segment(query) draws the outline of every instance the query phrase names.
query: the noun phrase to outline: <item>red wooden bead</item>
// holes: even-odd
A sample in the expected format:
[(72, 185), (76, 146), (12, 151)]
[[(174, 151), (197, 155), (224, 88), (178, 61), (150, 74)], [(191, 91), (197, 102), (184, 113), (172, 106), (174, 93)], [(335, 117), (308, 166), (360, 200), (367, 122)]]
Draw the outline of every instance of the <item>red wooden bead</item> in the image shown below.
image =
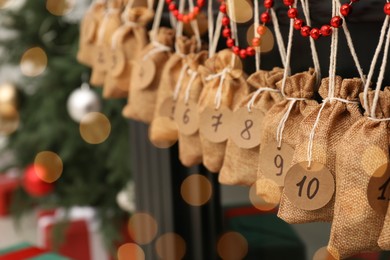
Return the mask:
[(264, 7), (268, 9), (273, 7), (274, 3), (274, 1), (272, 0), (265, 0), (264, 3)]
[(190, 20), (188, 16), (189, 15), (183, 15), (182, 19), (184, 23), (188, 23)]
[(219, 8), (220, 12), (224, 13), (225, 15), (227, 10), (226, 4), (221, 4)]
[(229, 28), (225, 28), (224, 30), (223, 28), (222, 35), (226, 38), (232, 37), (231, 36), (231, 30)]
[(245, 49), (241, 49), (239, 52), (239, 56), (243, 59), (245, 59), (247, 57), (247, 53)]
[(232, 49), (233, 53), (237, 55), (239, 55), (240, 51), (240, 48), (237, 46), (233, 46)]
[(205, 2), (205, 0), (197, 0), (197, 5), (200, 7), (204, 6)]
[(343, 21), (342, 22), (342, 18), (338, 16), (334, 16), (331, 20), (330, 23), (332, 27), (337, 28), (341, 26)]
[(194, 10), (192, 11), (195, 16), (197, 16), (198, 15), (200, 10), (198, 6), (196, 6), (192, 9)]
[(260, 46), (261, 42), (261, 39), (257, 37), (256, 37), (252, 39), (252, 44), (255, 48), (256, 47)]
[(316, 40), (321, 36), (320, 29), (316, 28), (312, 28), (310, 32), (310, 36), (315, 40)]
[(230, 19), (226, 16), (225, 15), (222, 19), (222, 25), (227, 26), (229, 26), (230, 22)]
[(283, 0), (284, 5), (288, 6), (292, 6), (294, 4), (294, 0)]
[(229, 37), (226, 41), (226, 43), (227, 47), (232, 48), (233, 47), (235, 43), (234, 39), (230, 38)]
[(298, 14), (298, 10), (295, 8), (290, 8), (287, 13), (288, 17), (292, 19), (296, 18)]
[(320, 30), (321, 34), (321, 35), (326, 36), (328, 36), (332, 34), (332, 27), (329, 25), (323, 25)]
[(257, 29), (257, 33), (261, 35), (264, 35), (265, 34), (267, 30), (266, 26), (260, 25), (259, 25)]
[(179, 13), (178, 12), (177, 19), (179, 21), (183, 21), (183, 14)]
[(350, 5), (348, 4), (344, 4), (340, 7), (340, 11), (341, 15), (346, 16), (348, 16), (350, 13), (352, 9)]
[(246, 48), (246, 55), (249, 56), (254, 56), (256, 52), (254, 48), (249, 46), (249, 47)]
[(390, 3), (386, 3), (384, 6), (384, 11), (386, 15), (390, 15)]
[(308, 37), (310, 34), (311, 28), (308, 26), (302, 26), (301, 31), (301, 35), (305, 37)]
[(168, 5), (174, 1), (172, 0), (165, 0), (165, 1)]
[(177, 9), (172, 12), (175, 17), (177, 18), (179, 14), (179, 11)]
[(304, 20), (300, 19), (295, 19), (294, 22), (294, 28), (297, 30), (301, 30), (301, 29), (304, 24)]
[(261, 14), (260, 19), (262, 23), (267, 23), (269, 22), (271, 18), (268, 12), (265, 12)]
[(171, 3), (170, 3), (168, 7), (170, 11), (173, 11), (177, 9), (177, 7), (175, 3), (173, 2)]

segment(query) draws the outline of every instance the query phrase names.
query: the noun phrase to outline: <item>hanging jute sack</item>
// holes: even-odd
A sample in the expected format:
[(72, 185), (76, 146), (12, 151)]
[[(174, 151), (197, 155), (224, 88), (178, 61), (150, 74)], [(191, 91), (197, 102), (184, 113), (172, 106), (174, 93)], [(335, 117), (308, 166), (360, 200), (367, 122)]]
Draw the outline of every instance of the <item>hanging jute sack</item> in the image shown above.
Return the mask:
[(93, 58), (95, 54), (95, 45), (97, 40), (97, 36), (100, 25), (100, 23), (104, 16), (106, 6), (103, 1), (95, 1), (90, 7), (86, 13), (81, 23), (80, 29), (79, 48), (77, 55), (77, 60), (81, 63), (89, 67), (93, 67)]
[(357, 99), (362, 89), (362, 82), (359, 78), (349, 79), (344, 79), (335, 75), (333, 83), (329, 83), (329, 78), (323, 79), (319, 89), (319, 93), (323, 99), (322, 104), (318, 106), (300, 122), (299, 130), (295, 130), (299, 136), (298, 142), (295, 148), (292, 166), (286, 175), (283, 193), (279, 209), (278, 216), (289, 223), (326, 222), (332, 221), (333, 217), (336, 167), (336, 148), (345, 133), (361, 116)]
[(221, 169), (223, 162), (227, 140), (229, 135), (230, 127), (230, 119), (232, 114), (232, 110), (236, 107), (243, 98), (249, 94), (249, 88), (247, 84), (240, 59), (233, 54), (230, 50), (226, 49), (219, 52), (213, 57), (206, 61), (205, 68), (200, 69), (204, 86), (198, 103), (199, 111), (199, 117), (200, 135), (203, 157), (203, 163), (208, 170), (212, 172), (217, 172)]
[(148, 42), (148, 38), (146, 26), (148, 22), (152, 19), (154, 14), (153, 11), (145, 7), (134, 7), (132, 8), (126, 8), (122, 14), (124, 23), (121, 27), (117, 29), (112, 38), (112, 46), (111, 51), (108, 56), (109, 58), (109, 64), (107, 74), (104, 85), (103, 97), (108, 98), (120, 98), (127, 97), (132, 69), (132, 62), (137, 57)]
[(287, 77), (284, 89), (283, 86), (283, 81), (278, 82), (277, 86), (284, 94), (285, 98), (276, 104), (267, 112), (263, 121), (265, 122), (263, 133), (261, 137), (261, 143), (259, 157), (259, 163), (257, 172), (256, 189), (256, 193), (260, 196), (267, 202), (275, 205), (279, 203), (284, 182), (284, 177), (290, 165), (295, 148), (299, 141), (299, 132), (297, 128), (305, 115), (309, 113), (309, 109), (318, 103), (310, 98), (313, 97), (316, 80), (316, 75), (312, 69), (311, 70)]
[(115, 31), (120, 27), (122, 23), (121, 16), (121, 11), (122, 5), (121, 1), (117, 0), (115, 1), (109, 1), (107, 4), (107, 9), (104, 15), (104, 17), (100, 24), (98, 32), (96, 46), (93, 55), (92, 73), (90, 81), (90, 84), (94, 86), (103, 86), (106, 74), (109, 64), (109, 56), (111, 51), (112, 37)]
[(257, 176), (257, 171), (259, 159), (260, 144), (263, 128), (265, 123), (264, 119), (265, 115), (274, 104), (278, 103), (283, 99), (275, 84), (283, 78), (283, 69), (279, 68), (275, 68), (270, 71), (259, 70), (248, 78), (247, 82), (257, 90), (246, 97), (241, 101), (234, 111), (231, 124), (235, 127), (231, 128), (230, 137), (227, 142), (227, 146), (223, 166), (219, 175), (219, 182), (223, 184), (232, 185), (244, 185), (249, 186), (256, 182)]
[(171, 51), (174, 40), (174, 30), (163, 27), (162, 26), (158, 31), (155, 41), (151, 41), (141, 52), (135, 61), (132, 62), (133, 72), (131, 76), (128, 97), (128, 102), (122, 112), (124, 117), (148, 123), (152, 122), (157, 99), (157, 92), (165, 65), (171, 55)]
[(176, 51), (169, 59), (165, 65), (162, 74), (157, 93), (157, 100), (153, 120), (150, 126), (149, 133), (149, 138), (153, 144), (164, 143), (175, 143), (178, 139), (178, 131), (177, 126), (174, 120), (174, 114), (176, 103), (180, 89), (183, 87), (183, 81), (185, 73), (187, 72), (188, 66), (185, 61), (186, 56), (191, 53), (195, 53), (197, 46), (196, 37), (188, 38), (184, 36), (179, 36), (176, 40)]
[[(386, 88), (383, 92), (380, 92), (376, 113), (377, 120), (369, 119), (369, 113), (365, 112), (365, 116), (361, 118), (350, 127), (337, 145), (336, 154), (336, 196), (334, 208), (334, 214), (328, 250), (336, 259), (347, 257), (363, 251), (371, 251), (379, 249), (377, 242), (385, 217), (389, 197), (382, 198), (385, 191), (381, 186), (388, 180), (388, 174), (384, 174), (387, 168), (381, 166), (388, 163), (389, 155), (389, 139), (390, 129), (387, 121), (378, 121), (381, 119), (390, 117), (390, 89)], [(375, 91), (368, 91), (369, 107), (371, 111)], [(363, 94), (361, 94), (361, 102), (363, 105)]]
[(181, 89), (179, 93), (174, 116), (179, 132), (179, 158), (182, 164), (189, 168), (202, 162), (202, 149), (199, 134), (199, 128), (198, 103), (201, 92), (203, 88), (203, 83), (199, 74), (198, 71), (199, 66), (204, 64), (207, 58), (208, 52), (206, 51), (202, 51), (195, 54), (189, 54), (185, 59), (186, 64), (188, 65), (188, 69), (184, 77)]

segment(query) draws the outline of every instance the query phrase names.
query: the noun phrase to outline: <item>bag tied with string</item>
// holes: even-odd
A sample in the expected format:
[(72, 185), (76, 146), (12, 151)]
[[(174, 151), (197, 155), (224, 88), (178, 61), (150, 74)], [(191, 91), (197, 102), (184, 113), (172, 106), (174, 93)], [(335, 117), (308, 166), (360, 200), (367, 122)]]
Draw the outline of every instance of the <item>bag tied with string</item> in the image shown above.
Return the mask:
[(283, 69), (279, 68), (275, 68), (270, 71), (259, 70), (248, 78), (247, 82), (257, 90), (253, 92), (243, 99), (236, 108), (233, 117), (232, 123), (234, 126), (227, 144), (223, 166), (219, 175), (219, 182), (223, 184), (232, 185), (244, 185), (249, 186), (256, 182), (260, 147), (259, 146), (260, 140), (265, 122), (263, 119), (265, 115), (275, 103), (279, 103), (282, 99), (280, 92), (276, 87), (276, 83), (283, 78)]
[(171, 54), (175, 35), (174, 30), (163, 27), (159, 28), (159, 29), (155, 40), (150, 43), (143, 48), (140, 54), (132, 63), (133, 73), (131, 74), (130, 85), (128, 95), (128, 102), (122, 112), (124, 117), (148, 123), (152, 122), (157, 99), (157, 92), (163, 73), (163, 69)]
[(175, 107), (179, 92), (182, 87), (184, 87), (183, 82), (184, 76), (188, 69), (188, 66), (185, 59), (187, 55), (195, 53), (197, 49), (197, 42), (194, 36), (190, 38), (183, 36), (179, 36), (176, 40), (176, 51), (169, 59), (165, 65), (162, 74), (157, 93), (157, 100), (153, 120), (150, 126), (149, 133), (149, 137), (153, 144), (164, 143), (175, 143), (178, 139), (178, 131), (176, 123), (174, 121), (174, 115)]
[[(273, 106), (266, 114), (264, 120), (265, 124), (262, 136), (259, 157), (259, 166), (257, 171), (256, 192), (261, 197), (268, 203), (277, 205), (280, 201), (283, 183), (277, 183), (275, 179), (270, 178), (273, 174), (283, 176), (290, 165), (284, 162), (288, 156), (292, 156), (293, 151), (299, 142), (299, 131), (297, 131), (297, 127), (303, 119), (318, 102), (310, 99), (313, 97), (316, 80), (316, 75), (313, 69), (287, 77), (284, 89), (285, 98)], [(263, 160), (271, 162), (274, 169), (270, 170), (263, 162)], [(280, 81), (276, 84), (278, 89), (282, 90), (283, 81)], [(267, 158), (269, 154), (274, 158)], [(283, 152), (281, 155), (277, 152)], [(284, 127), (279, 126), (284, 125)]]
[(203, 158), (203, 163), (208, 170), (212, 172), (218, 172), (221, 168), (223, 163), (227, 139), (229, 134), (231, 112), (239, 103), (243, 98), (249, 94), (249, 88), (246, 82), (245, 76), (242, 70), (242, 65), (240, 59), (233, 54), (231, 50), (227, 49), (221, 51), (206, 61), (205, 66), (201, 66), (199, 72), (201, 73), (204, 86), (198, 103), (200, 120), (200, 137), (202, 146)]
[(108, 98), (118, 98), (127, 97), (132, 69), (132, 65), (131, 61), (135, 60), (135, 59), (148, 42), (148, 37), (146, 29), (147, 23), (153, 18), (154, 12), (148, 8), (140, 6), (141, 7), (126, 8), (122, 15), (124, 23), (121, 27), (117, 29), (112, 38), (112, 46), (110, 54), (108, 55), (109, 63), (107, 74), (104, 85), (103, 97)]

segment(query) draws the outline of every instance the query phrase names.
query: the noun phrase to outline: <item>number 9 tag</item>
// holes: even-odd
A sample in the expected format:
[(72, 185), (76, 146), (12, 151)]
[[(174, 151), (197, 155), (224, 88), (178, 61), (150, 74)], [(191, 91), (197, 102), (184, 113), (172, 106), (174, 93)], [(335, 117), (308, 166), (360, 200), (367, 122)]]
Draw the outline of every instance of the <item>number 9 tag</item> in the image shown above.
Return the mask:
[(292, 166), (287, 173), (285, 180), (285, 184), (284, 193), (293, 204), (297, 207), (304, 210), (316, 210), (326, 206), (332, 198), (335, 191), (335, 187), (334, 178), (330, 171), (321, 163), (313, 162), (312, 161), (310, 169), (308, 169), (308, 162), (301, 162)]

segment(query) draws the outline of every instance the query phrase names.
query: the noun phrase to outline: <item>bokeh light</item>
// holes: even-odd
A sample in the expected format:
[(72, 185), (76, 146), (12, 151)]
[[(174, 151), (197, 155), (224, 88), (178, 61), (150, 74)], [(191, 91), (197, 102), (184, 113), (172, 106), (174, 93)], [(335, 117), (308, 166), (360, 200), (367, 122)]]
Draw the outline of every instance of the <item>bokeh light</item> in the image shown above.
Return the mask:
[[(159, 117), (154, 118), (152, 124), (149, 128), (148, 133), (150, 142), (156, 147), (162, 149), (166, 149), (171, 147), (177, 142), (178, 136), (178, 129), (177, 125), (171, 118), (159, 116)], [(163, 126), (164, 127), (159, 127), (159, 126)]]
[(109, 137), (111, 130), (111, 125), (109, 120), (104, 114), (97, 112), (92, 112), (85, 115), (82, 119), (80, 123), (80, 134), (83, 139), (88, 143), (93, 144), (99, 144), (105, 141)]
[(227, 232), (221, 236), (218, 242), (217, 246), (217, 250), (220, 257), (224, 260), (233, 260), (244, 259), (248, 252), (248, 243), (246, 239), (240, 233), (236, 232)]
[(30, 77), (34, 77), (38, 76), (44, 72), (47, 67), (47, 63), (48, 61), (47, 56), (45, 52), (42, 48), (38, 47), (35, 47), (28, 49), (23, 55), (20, 62), (20, 68), (22, 73), (26, 76)]
[(278, 204), (273, 203), (269, 203), (265, 202), (263, 198), (260, 197), (262, 196), (257, 195), (256, 190), (256, 183), (252, 185), (249, 190), (249, 198), (253, 206), (258, 209), (262, 211), (268, 211), (272, 210), (278, 206)]
[(142, 248), (136, 244), (132, 243), (127, 243), (119, 247), (117, 254), (118, 258), (118, 260), (144, 260), (145, 258), (145, 254)]
[[(272, 51), (273, 47), (274, 49), (275, 41), (274, 36), (272, 32), (268, 27), (264, 35), (261, 36), (261, 42), (260, 49), (261, 53), (266, 53)], [(250, 46), (252, 44), (252, 40), (254, 37), (254, 24), (253, 24), (248, 28), (247, 33), (247, 41)]]
[(54, 15), (58, 16), (62, 16), (67, 14), (72, 11), (72, 10), (75, 5), (75, 0), (47, 0), (46, 3), (46, 7), (49, 12)]
[(173, 233), (165, 233), (157, 239), (155, 246), (156, 252), (159, 257), (164, 260), (178, 260), (183, 259), (186, 253), (186, 244), (184, 240), (180, 235)]
[(16, 87), (11, 84), (7, 83), (5, 83), (0, 85), (0, 106), (4, 104), (10, 104), (16, 107), (18, 102), (18, 95)]
[(8, 7), (10, 6), (8, 5), (10, 5), (12, 1), (10, 0), (0, 0), (0, 9), (4, 9)]
[(188, 177), (182, 182), (181, 189), (181, 194), (184, 200), (190, 205), (195, 206), (199, 206), (203, 205), (209, 201), (212, 195), (212, 186), (209, 180), (204, 176), (199, 174), (195, 174)]
[(129, 220), (128, 225), (128, 231), (131, 238), (137, 243), (142, 245), (150, 243), (156, 236), (158, 229), (158, 225), (156, 221), (150, 214), (146, 213), (134, 213)]
[(63, 164), (61, 159), (56, 153), (49, 151), (45, 151), (38, 153), (35, 158), (34, 163), (35, 171), (38, 177), (43, 181), (49, 183), (51, 183), (57, 180), (61, 175), (63, 171)]
[(328, 252), (327, 247), (322, 247), (316, 251), (313, 257), (313, 260), (336, 260), (336, 258), (335, 258)]
[(362, 157), (361, 164), (364, 170), (369, 176), (373, 175), (376, 170), (388, 161), (387, 157), (383, 150), (379, 147), (375, 145), (366, 148), (362, 155)]
[(9, 135), (15, 132), (18, 128), (20, 123), (20, 119), (18, 110), (12, 105), (8, 104), (5, 104), (0, 106), (0, 134), (3, 135)]
[[(245, 23), (252, 19), (253, 17), (253, 11), (254, 13), (253, 7), (250, 1), (246, 0), (231, 0), (234, 7), (233, 11), (234, 13), (232, 17), (228, 17), (233, 21), (237, 23)], [(226, 2), (227, 6), (227, 9), (229, 10), (229, 1)], [(230, 15), (229, 11), (228, 12)]]

